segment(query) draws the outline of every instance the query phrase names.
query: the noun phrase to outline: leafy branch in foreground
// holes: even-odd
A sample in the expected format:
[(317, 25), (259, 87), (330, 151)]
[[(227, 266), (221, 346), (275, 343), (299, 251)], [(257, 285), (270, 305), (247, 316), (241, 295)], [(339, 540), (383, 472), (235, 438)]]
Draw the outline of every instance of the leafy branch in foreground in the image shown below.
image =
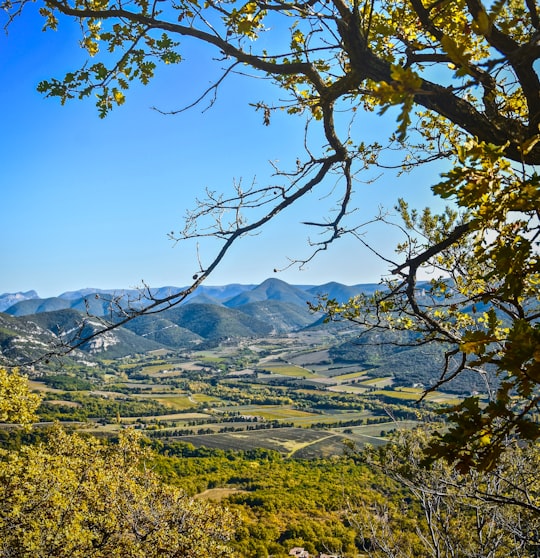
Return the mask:
[[(398, 248), (399, 253), (405, 254), (405, 262), (394, 266), (392, 279), (387, 281), (386, 287), (371, 297), (361, 297), (342, 305), (327, 300), (322, 305), (333, 319), (348, 319), (358, 323), (367, 331), (379, 328), (418, 332), (417, 343), (438, 342), (447, 346), (446, 363), (439, 380), (430, 389), (437, 389), (466, 369), (487, 377), (488, 370), (497, 372), (497, 384), (491, 387), (489, 400), (483, 404), (478, 397), (470, 397), (449, 411), (453, 426), (433, 443), (429, 453), (435, 456), (446, 455), (464, 469), (476, 466), (486, 469), (494, 467), (509, 441), (516, 434), (523, 440), (536, 440), (540, 434), (537, 418), (540, 400), (540, 330), (538, 324), (540, 313), (540, 268), (538, 244), (540, 239), (538, 212), (540, 205), (540, 182), (537, 174), (526, 169), (516, 173), (502, 153), (502, 148), (470, 141), (458, 148), (459, 161), (434, 189), (441, 197), (454, 197), (463, 213), (448, 209), (442, 215), (433, 215), (428, 207), (421, 213), (410, 210), (403, 200), (399, 207), (406, 239)], [(430, 281), (418, 284), (418, 277), (422, 272), (433, 277)]]

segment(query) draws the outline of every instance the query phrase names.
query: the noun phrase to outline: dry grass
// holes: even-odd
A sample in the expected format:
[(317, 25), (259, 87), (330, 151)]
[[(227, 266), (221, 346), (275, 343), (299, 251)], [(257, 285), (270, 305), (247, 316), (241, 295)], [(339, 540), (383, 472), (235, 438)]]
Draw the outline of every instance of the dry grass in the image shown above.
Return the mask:
[(196, 499), (201, 499), (214, 501), (218, 502), (234, 494), (247, 493), (247, 491), (235, 488), (214, 488), (212, 489), (208, 489), (203, 492), (198, 494), (193, 497)]

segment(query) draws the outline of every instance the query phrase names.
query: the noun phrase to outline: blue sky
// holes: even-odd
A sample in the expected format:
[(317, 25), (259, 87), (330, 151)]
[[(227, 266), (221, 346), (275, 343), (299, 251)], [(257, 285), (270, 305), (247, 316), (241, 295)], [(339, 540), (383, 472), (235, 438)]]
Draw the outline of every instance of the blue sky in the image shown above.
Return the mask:
[[(56, 99), (46, 99), (36, 91), (37, 82), (76, 69), (86, 57), (78, 47), (77, 28), (62, 25), (58, 32), (41, 32), (41, 21), (34, 8), (13, 24), (8, 35), (0, 35), (0, 101), (3, 111), (0, 145), (2, 214), (0, 293), (35, 289), (42, 298), (81, 288), (132, 288), (144, 281), (152, 286), (186, 285), (197, 268), (195, 244), (172, 244), (166, 233), (181, 230), (183, 217), (206, 188), (228, 192), (234, 179), (265, 184), (272, 180), (271, 159), (287, 169), (303, 151), (303, 119), (278, 114), (269, 127), (262, 126), (262, 117), (249, 104), (275, 95), (272, 85), (263, 80), (234, 77), (221, 86), (216, 104), (204, 113), (201, 106), (176, 116), (164, 116), (150, 108), (177, 109), (193, 101), (219, 74), (220, 65), (212, 61), (210, 51), (191, 43), (184, 43), (185, 64), (160, 69), (152, 84), (130, 89), (125, 104), (100, 121), (93, 100), (73, 101), (62, 107)], [(386, 266), (369, 255), (355, 239), (342, 240), (300, 272), (296, 267), (275, 275), (272, 270), (286, 266), (289, 258), (302, 258), (309, 254), (306, 239), (310, 232), (298, 222), (313, 219), (327, 211), (328, 199), (315, 193), (255, 236), (240, 241), (207, 284), (258, 283), (271, 275), (295, 284), (320, 284), (333, 280), (348, 284), (378, 281)], [(438, 169), (430, 168), (417, 175), (398, 179), (390, 172), (371, 185), (357, 184), (356, 217), (361, 222), (376, 214), (380, 206), (390, 209), (401, 195), (420, 207), (432, 203), (428, 186), (437, 180)], [(390, 253), (398, 238), (389, 229), (373, 228), (366, 239)], [(357, 127), (370, 137), (384, 121), (360, 117)], [(217, 246), (210, 242), (199, 247), (204, 262), (208, 262)]]

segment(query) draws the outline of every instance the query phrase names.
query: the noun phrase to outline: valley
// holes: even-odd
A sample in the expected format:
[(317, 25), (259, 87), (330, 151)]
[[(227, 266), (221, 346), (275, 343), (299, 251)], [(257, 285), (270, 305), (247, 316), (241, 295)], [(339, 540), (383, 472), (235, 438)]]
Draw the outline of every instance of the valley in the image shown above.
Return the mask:
[(329, 348), (351, 335), (353, 331), (334, 333), (321, 330), (255, 339), (229, 339), (210, 349), (178, 352), (159, 350), (142, 355), (103, 360), (90, 366), (64, 364), (54, 372), (46, 372), (32, 380), (32, 387), (43, 394), (43, 402), (38, 413), (44, 422), (56, 420), (72, 422), (81, 430), (108, 436), (130, 425), (143, 431), (152, 439), (184, 442), (193, 446), (231, 450), (262, 448), (277, 451), (285, 457), (326, 457), (342, 454), (346, 444), (358, 445), (385, 443), (386, 435), (397, 428), (409, 428), (422, 420), (435, 420), (434, 409), (442, 404), (453, 404), (459, 400), (455, 394), (434, 392), (418, 403), (423, 391), (421, 387), (395, 385), (395, 377), (379, 375), (376, 368), (370, 370), (348, 362), (338, 363), (329, 358)]

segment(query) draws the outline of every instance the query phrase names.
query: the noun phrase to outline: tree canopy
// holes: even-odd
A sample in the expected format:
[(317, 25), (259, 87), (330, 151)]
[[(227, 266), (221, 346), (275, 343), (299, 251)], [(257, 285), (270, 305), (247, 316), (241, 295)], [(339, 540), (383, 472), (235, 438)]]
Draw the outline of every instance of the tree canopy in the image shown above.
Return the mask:
[(18, 451), (0, 450), (0, 555), (5, 556), (95, 557), (212, 556), (221, 557), (233, 555), (227, 543), (233, 537), (236, 519), (227, 509), (187, 497), (179, 488), (166, 485), (150, 468), (151, 452), (142, 445), (141, 437), (134, 431), (126, 431), (115, 445), (100, 441), (96, 438), (69, 434), (56, 425), (45, 443), (24, 446)]
[(26, 377), (19, 374), (18, 370), (14, 370), (9, 372), (4, 368), (0, 368), (0, 423), (19, 423), (25, 425), (29, 424), (36, 420), (36, 416), (35, 412), (41, 403), (41, 399), (37, 394), (31, 393)]
[[(327, 309), (334, 315), (353, 319), (370, 328), (389, 327), (417, 330), (419, 343), (435, 341), (448, 345), (447, 364), (440, 382), (467, 369), (497, 371), (499, 380), (486, 407), (473, 397), (454, 409), (455, 428), (441, 436), (442, 447), (465, 468), (476, 465), (491, 469), (511, 435), (535, 440), (540, 434), (536, 421), (540, 367), (539, 291), (540, 263), (538, 258), (540, 187), (535, 167), (540, 161), (540, 83), (538, 72), (540, 17), (533, 0), (499, 0), (486, 4), (478, 0), (309, 0), (301, 3), (278, 0), (183, 0), (179, 1), (45, 0), (39, 4), (47, 29), (60, 29), (64, 17), (73, 18), (81, 24), (81, 44), (88, 54), (88, 63), (62, 77), (41, 82), (39, 91), (64, 101), (96, 95), (100, 117), (122, 103), (133, 82), (149, 83), (158, 64), (181, 64), (189, 39), (213, 46), (223, 76), (201, 92), (198, 103), (211, 102), (224, 78), (248, 68), (257, 76), (269, 79), (280, 93), (281, 102), (262, 100), (255, 104), (267, 126), (277, 110), (305, 118), (306, 130), (319, 126), (325, 140), (313, 146), (306, 131), (306, 149), (293, 169), (276, 169), (275, 183), (244, 188), (238, 185), (232, 194), (210, 193), (196, 204), (177, 239), (215, 237), (224, 242), (212, 261), (202, 262), (191, 286), (183, 292), (159, 300), (147, 289), (145, 306), (125, 309), (115, 326), (142, 312), (151, 312), (180, 302), (208, 277), (237, 239), (256, 230), (314, 190), (334, 197), (336, 209), (323, 220), (315, 221), (306, 214), (306, 225), (318, 233), (311, 258), (344, 234), (355, 235), (362, 245), (362, 223), (354, 223), (354, 207), (361, 202), (362, 171), (386, 167), (388, 160), (405, 171), (438, 160), (446, 170), (432, 192), (453, 204), (441, 215), (409, 208), (405, 200), (398, 203), (403, 237), (397, 256), (381, 254), (393, 276), (375, 297), (340, 306), (328, 300)], [(398, 114), (394, 133), (378, 142), (368, 141), (354, 120), (361, 111)], [(12, 20), (24, 9), (29, 0), (3, 0), (2, 5)], [(435, 279), (419, 288), (418, 278), (427, 270)]]

